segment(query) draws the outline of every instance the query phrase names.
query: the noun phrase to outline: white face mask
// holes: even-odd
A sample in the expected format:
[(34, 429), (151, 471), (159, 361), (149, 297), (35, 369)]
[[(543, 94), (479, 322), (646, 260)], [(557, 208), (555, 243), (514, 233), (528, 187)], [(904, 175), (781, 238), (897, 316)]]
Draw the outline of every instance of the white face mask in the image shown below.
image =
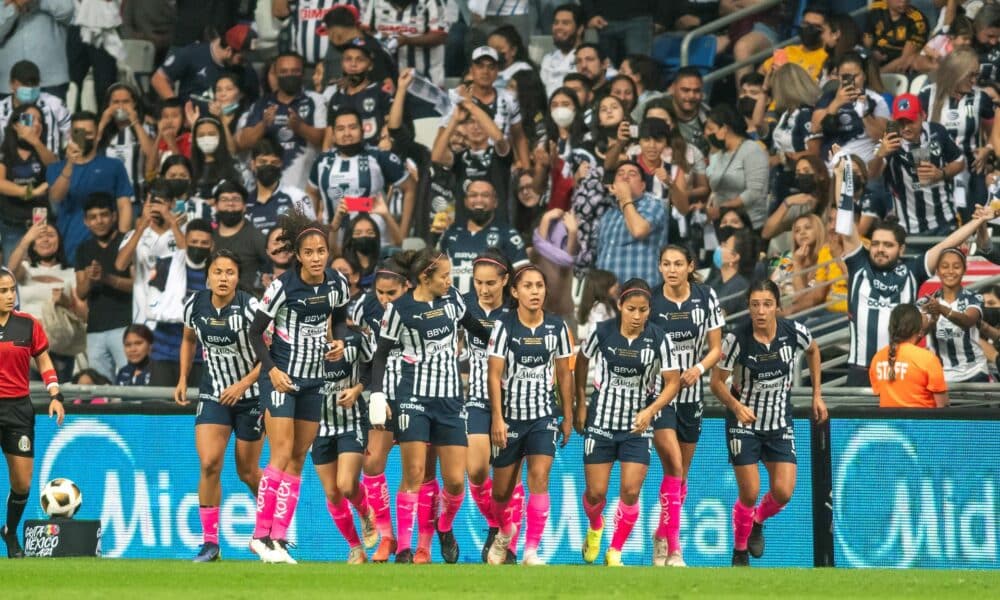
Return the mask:
[(220, 141), (219, 136), (204, 136), (196, 138), (197, 147), (205, 154), (213, 154), (218, 148)]
[(572, 124), (575, 116), (575, 109), (568, 107), (557, 107), (551, 110), (551, 116), (553, 121), (558, 127), (567, 128)]

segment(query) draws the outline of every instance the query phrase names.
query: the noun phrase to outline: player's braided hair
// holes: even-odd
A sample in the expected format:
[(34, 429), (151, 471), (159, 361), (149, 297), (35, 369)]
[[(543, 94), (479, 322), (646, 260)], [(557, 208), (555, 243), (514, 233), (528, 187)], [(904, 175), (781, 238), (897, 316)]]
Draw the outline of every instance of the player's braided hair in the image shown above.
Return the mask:
[(894, 308), (889, 318), (889, 328), (890, 342), (888, 352), (888, 375), (889, 381), (895, 381), (895, 365), (899, 344), (918, 334), (922, 330), (923, 320), (918, 308), (912, 304), (901, 304)]

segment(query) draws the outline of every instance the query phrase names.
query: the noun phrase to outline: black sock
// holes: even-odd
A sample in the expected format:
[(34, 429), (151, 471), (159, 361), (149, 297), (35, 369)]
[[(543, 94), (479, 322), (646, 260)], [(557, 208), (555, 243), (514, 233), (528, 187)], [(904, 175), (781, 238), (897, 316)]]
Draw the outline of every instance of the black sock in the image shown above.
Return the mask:
[(10, 490), (7, 502), (7, 514), (6, 523), (7, 531), (11, 533), (15, 533), (25, 510), (29, 495), (29, 491), (22, 494)]

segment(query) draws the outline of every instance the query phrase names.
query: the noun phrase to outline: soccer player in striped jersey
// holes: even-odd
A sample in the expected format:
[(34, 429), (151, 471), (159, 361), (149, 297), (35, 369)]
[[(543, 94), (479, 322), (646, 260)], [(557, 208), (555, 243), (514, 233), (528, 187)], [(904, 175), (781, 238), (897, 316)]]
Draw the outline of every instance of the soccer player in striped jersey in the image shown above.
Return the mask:
[[(347, 564), (364, 564), (367, 560), (364, 549), (373, 547), (378, 540), (374, 512), (368, 502), (365, 488), (358, 484), (365, 452), (367, 427), (365, 408), (361, 395), (364, 389), (362, 378), (362, 363), (371, 362), (373, 343), (371, 336), (352, 330), (344, 337), (344, 352), (339, 359), (325, 361), (324, 401), (319, 430), (312, 446), (312, 459), (326, 495), (328, 510), (336, 526), (350, 546)], [(362, 522), (364, 547), (355, 528), (350, 505), (355, 507)]]
[[(521, 480), (521, 464), (527, 459), (529, 493), (523, 565), (544, 565), (537, 551), (548, 517), (550, 505), (548, 492), (549, 478), (557, 443), (564, 448), (572, 432), (574, 390), (570, 362), (573, 346), (568, 328), (560, 317), (546, 313), (543, 308), (547, 291), (545, 278), (537, 267), (529, 264), (514, 273), (511, 283), (511, 293), (517, 309), (496, 318), (488, 347), (488, 382), (491, 411), (491, 437), (494, 448), (493, 510), (499, 529), (488, 553), (488, 564), (504, 564), (507, 560), (507, 551), (518, 523), (514, 522), (514, 509), (509, 506), (517, 483)], [(557, 384), (562, 408), (562, 422), (552, 413)]]
[(418, 491), (425, 479), (428, 444), (434, 446), (440, 460), (444, 489), (442, 493), (442, 511), (437, 520), (437, 528), (442, 554), (447, 563), (458, 561), (459, 549), (452, 530), (452, 523), (463, 501), (467, 446), (461, 382), (459, 378), (456, 343), (460, 325), (467, 333), (482, 340), (489, 338), (489, 331), (467, 311), (461, 296), (451, 286), (451, 264), (445, 254), (426, 248), (418, 252), (403, 252), (395, 258), (398, 264), (406, 268), (414, 288), (387, 306), (380, 328), (378, 346), (374, 359), (369, 407), (371, 425), (384, 428), (390, 410), (386, 401), (384, 375), (391, 352), (399, 346), (399, 377), (395, 392), (398, 399), (395, 412), (396, 438), (400, 445), (403, 471), (402, 485), (396, 500), (399, 535), (396, 563), (412, 563), (415, 556), (410, 548)]
[(220, 250), (211, 257), (207, 266), (207, 289), (196, 292), (185, 303), (183, 315), (184, 329), (180, 351), (179, 376), (174, 393), (175, 403), (187, 405), (188, 378), (197, 344), (201, 345), (205, 357), (203, 374), (200, 383), (195, 432), (196, 446), (201, 464), (199, 488), (199, 510), (203, 533), (203, 544), (194, 562), (209, 562), (221, 558), (218, 535), (221, 498), (220, 474), (230, 436), (235, 433), (237, 441), (235, 453), (237, 473), (255, 496), (260, 478), (259, 462), (263, 434), (257, 381), (260, 368), (249, 339), (250, 327), (258, 309), (258, 300), (237, 288), (241, 266), (237, 256), (227, 250)]
[[(261, 363), (261, 404), (265, 411), (265, 425), (268, 432), (270, 460), (262, 475), (258, 489), (256, 522), (250, 548), (266, 562), (295, 562), (287, 552), (287, 533), (298, 499), (303, 463), (317, 433), (323, 402), (324, 360), (336, 360), (342, 351), (342, 342), (327, 343), (328, 331), (337, 329), (346, 319), (344, 308), (349, 299), (349, 288), (343, 276), (327, 267), (329, 261), (328, 230), (295, 211), (284, 214), (278, 221), (283, 234), (279, 238), (295, 255), (293, 266), (271, 283), (266, 291), (251, 328), (251, 342)], [(270, 349), (265, 345), (264, 333), (273, 322), (274, 328)]]
[(681, 507), (687, 494), (687, 477), (700, 434), (704, 405), (702, 376), (716, 365), (721, 357), (722, 331), (726, 321), (714, 289), (696, 282), (694, 258), (685, 246), (668, 245), (661, 251), (659, 269), (664, 280), (663, 289), (653, 294), (650, 320), (665, 332), (672, 342), (674, 354), (680, 371), (680, 389), (675, 400), (659, 412), (653, 422), (653, 443), (663, 467), (664, 476), (660, 486), (660, 517), (654, 540), (654, 566), (685, 566), (679, 540)]
[[(469, 390), (465, 405), (467, 414), (468, 461), (467, 470), (471, 495), (488, 524), (489, 531), (481, 559), (486, 563), (486, 555), (499, 527), (493, 514), (492, 495), (492, 481), (489, 476), (491, 454), (490, 431), (490, 410), (487, 378), (488, 362), (487, 345), (474, 338), (467, 341), (469, 352)], [(510, 263), (502, 253), (494, 250), (487, 250), (473, 261), (472, 276), (474, 289), (463, 297), (470, 313), (486, 327), (492, 330), (495, 319), (510, 312), (507, 300), (507, 287), (511, 268)], [(518, 490), (515, 490), (512, 502), (517, 503)], [(520, 524), (520, 517), (515, 514), (515, 523)]]
[(928, 347), (938, 356), (943, 366), (947, 384), (990, 382), (989, 367), (979, 342), (980, 338), (979, 324), (982, 319), (983, 298), (980, 294), (963, 288), (962, 281), (966, 271), (966, 255), (957, 248), (946, 248), (941, 254), (938, 264), (937, 274), (941, 282), (941, 288), (930, 296), (920, 308), (932, 319), (928, 325)]
[[(602, 513), (605, 505), (613, 462), (620, 462), (620, 487), (615, 532), (605, 556), (605, 565), (622, 567), (621, 550), (639, 517), (638, 498), (649, 466), (653, 419), (676, 397), (680, 384), (680, 374), (669, 337), (650, 320), (652, 293), (646, 281), (634, 278), (624, 282), (619, 299), (619, 317), (599, 323), (581, 348), (576, 363), (577, 398), (574, 423), (577, 431), (584, 435), (584, 458), (586, 488), (582, 500), (589, 525), (582, 551), (584, 562), (593, 563), (599, 554), (604, 525)], [(595, 361), (593, 393), (588, 404), (586, 400), (589, 361)], [(650, 402), (652, 392), (662, 378), (659, 394)]]
[[(748, 296), (750, 322), (741, 325), (724, 339), (721, 362), (713, 370), (710, 388), (727, 410), (726, 426), (729, 455), (739, 490), (739, 496), (733, 508), (734, 546), (732, 566), (749, 566), (749, 555), (759, 559), (764, 553), (763, 522), (778, 513), (790, 501), (796, 482), (796, 459), (791, 397), (793, 371), (799, 351), (806, 353), (813, 390), (812, 413), (817, 424), (825, 421), (828, 415), (821, 393), (821, 365), (820, 352), (808, 329), (800, 323), (777, 317), (780, 306), (780, 293), (776, 284), (769, 280), (759, 280), (750, 285)], [(762, 460), (769, 474), (769, 491), (755, 508), (760, 488), (758, 464)], [(732, 376), (731, 388), (726, 382)]]

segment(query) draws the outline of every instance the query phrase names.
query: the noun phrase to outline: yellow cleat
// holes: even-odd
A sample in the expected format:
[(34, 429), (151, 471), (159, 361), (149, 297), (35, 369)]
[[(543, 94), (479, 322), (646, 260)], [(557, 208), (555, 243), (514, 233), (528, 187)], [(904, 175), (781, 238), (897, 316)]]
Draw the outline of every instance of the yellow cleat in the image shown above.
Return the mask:
[(624, 566), (621, 557), (621, 551), (609, 548), (605, 555), (605, 565), (612, 567), (620, 567)]
[(603, 531), (603, 526), (601, 529), (595, 530), (588, 528), (584, 544), (582, 550), (583, 560), (589, 564), (593, 564), (599, 555)]

